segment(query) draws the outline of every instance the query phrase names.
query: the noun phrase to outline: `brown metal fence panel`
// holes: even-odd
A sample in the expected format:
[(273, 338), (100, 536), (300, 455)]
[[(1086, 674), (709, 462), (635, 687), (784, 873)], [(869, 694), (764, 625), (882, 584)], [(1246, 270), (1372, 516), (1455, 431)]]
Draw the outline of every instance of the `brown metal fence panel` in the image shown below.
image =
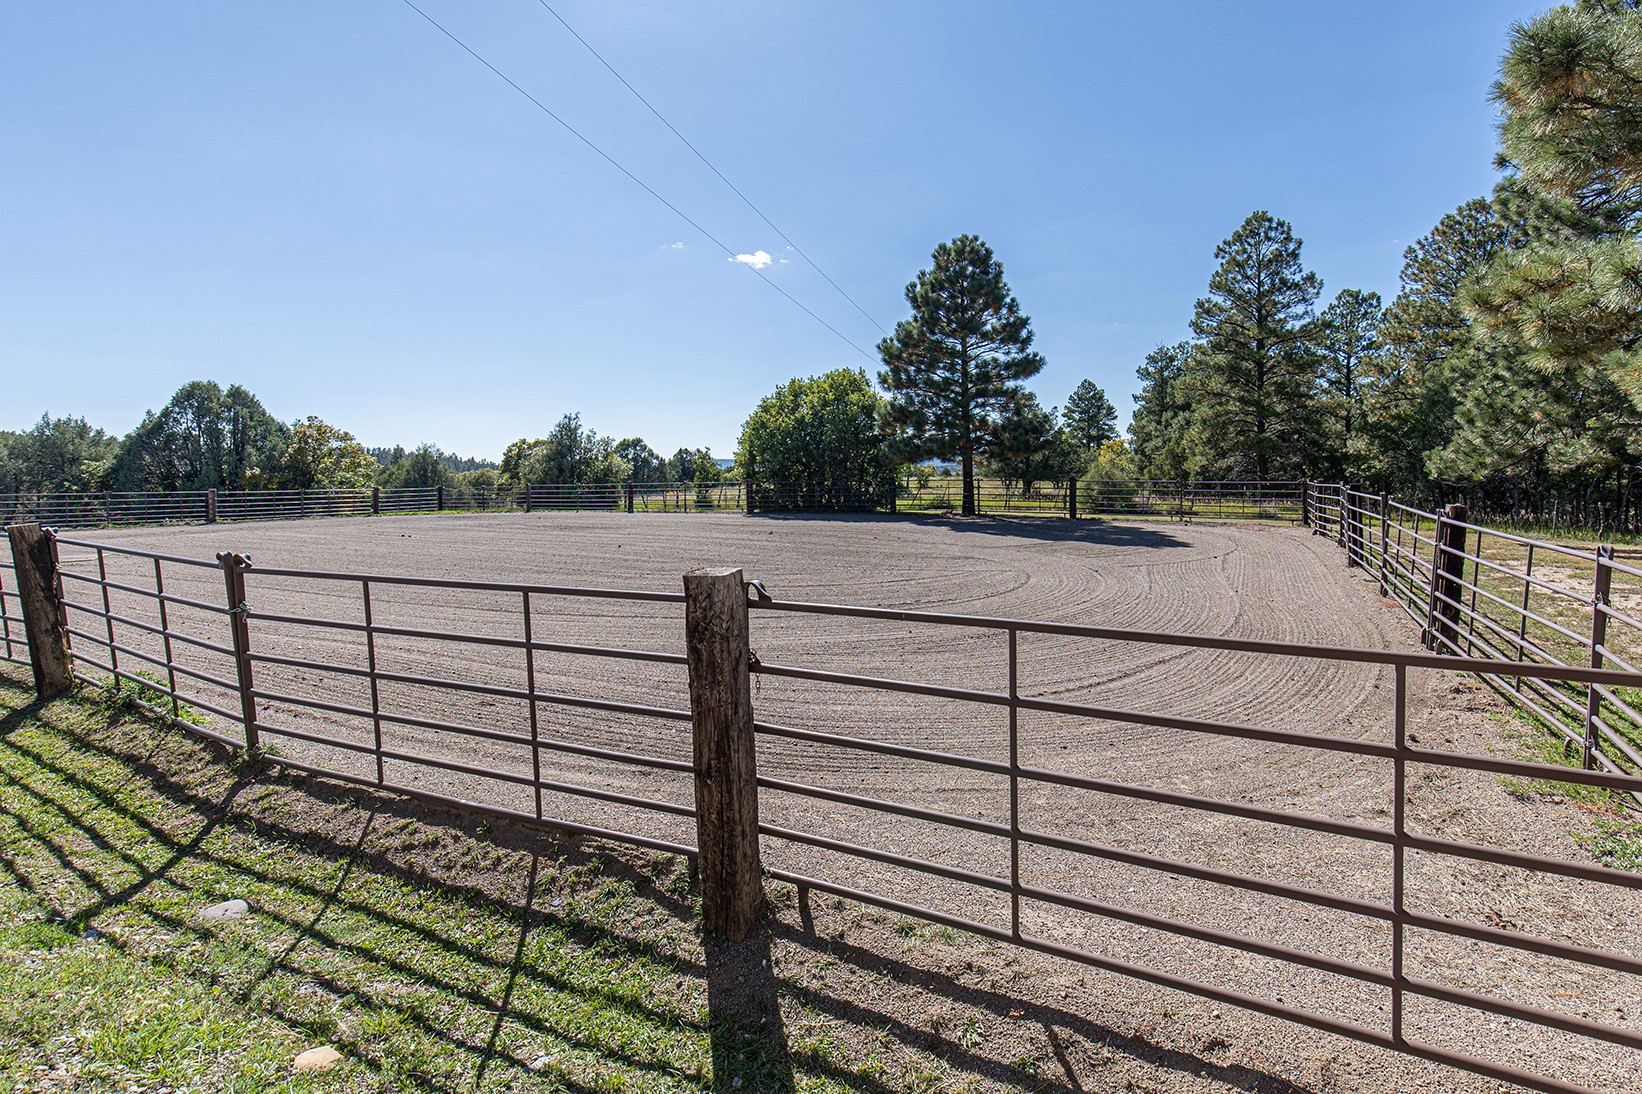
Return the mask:
[[(1384, 497), (1329, 484), (1312, 484), (1316, 529), (1349, 547), (1387, 599), (1402, 608), (1419, 627), (1427, 647), (1442, 653), (1548, 666), (1607, 666), (1635, 672), (1642, 656), (1642, 557), (1622, 561), (1611, 547), (1571, 546), (1487, 527), (1453, 515), (1423, 511)], [(1489, 672), (1482, 679), (1515, 701), (1562, 744), (1567, 754), (1588, 769), (1642, 772), (1642, 694), (1601, 682), (1582, 684), (1528, 674)]]
[[(1602, 723), (1642, 682), (1599, 638), (1597, 666), (1467, 651), (1464, 643), (1506, 639), (1479, 624), (1498, 557), (1447, 548), (1435, 514), (1396, 513), (1377, 496), (1313, 487), (1312, 509), (1417, 620), (1448, 611), (1461, 627), (1439, 652), (1369, 650), (774, 599), (756, 586), (754, 658), (760, 832), (770, 875), (808, 894), (822, 891), (1542, 1091), (1581, 1091), (1569, 1060), (1607, 1060), (1589, 1046), (1642, 1049), (1641, 1016), (1588, 1003), (1636, 997), (1642, 959), (1599, 909), (1635, 906), (1642, 874), (1520, 849), (1505, 834), (1450, 830), (1442, 780), (1465, 777), (1547, 780), (1635, 794), (1642, 779), (1610, 762), (1575, 769), (1438, 746), (1409, 733), (1410, 678), (1470, 674), (1598, 703)], [(77, 673), (113, 685), (194, 731), (297, 770), (675, 853), (694, 856), (695, 772), (682, 594), (260, 567), (235, 552), (204, 561), (59, 536), (59, 573)], [(1113, 649), (1149, 651), (1188, 672), (1193, 656), (1233, 658), (1240, 673), (1282, 674), (1295, 663), (1381, 681), (1377, 724), (1307, 728), (1298, 711), (1251, 720), (1149, 704), (1135, 710), (1032, 679), (1032, 650), (1051, 645), (1100, 665)], [(1216, 773), (1177, 774), (1173, 757), (1189, 743), (1296, 773), (1292, 801), (1250, 800)], [(1067, 726), (1105, 725), (1140, 762), (1115, 771), (1109, 757), (1065, 750)], [(1532, 884), (1556, 897), (1542, 923), (1500, 921), (1491, 894)], [(959, 650), (951, 667), (892, 677), (879, 668), (885, 642), (913, 650)], [(1574, 592), (1543, 563), (1519, 574), (1540, 598)], [(1472, 566), (1438, 602), (1428, 593), (1456, 552)], [(962, 773), (963, 792), (933, 797), (920, 771)], [(1332, 779), (1357, 788), (1348, 807), (1306, 795)], [(1593, 574), (1619, 578), (1621, 565), (1593, 554)], [(842, 733), (833, 722), (846, 709), (868, 730)], [(985, 741), (953, 735), (956, 725), (991, 726)], [(1622, 607), (1596, 613), (1612, 627), (1631, 626)], [(1523, 650), (1550, 640), (1524, 626)], [(1526, 610), (1578, 637), (1537, 605)]]
[(8, 552), (0, 551), (5, 557), (0, 557), (0, 661), (21, 665), (30, 665), (28, 646), (20, 602), (18, 598), (16, 575)]

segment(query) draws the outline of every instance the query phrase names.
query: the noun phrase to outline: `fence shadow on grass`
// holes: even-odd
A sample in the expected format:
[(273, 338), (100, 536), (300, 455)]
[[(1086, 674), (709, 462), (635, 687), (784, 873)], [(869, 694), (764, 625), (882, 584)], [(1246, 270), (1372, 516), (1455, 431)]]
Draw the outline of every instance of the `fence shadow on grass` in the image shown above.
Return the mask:
[[(318, 779), (229, 769), (236, 756), (161, 729), (159, 745), (197, 751), (190, 762), (129, 732), (110, 732), (130, 717), (122, 711), (84, 732), (45, 718), (73, 748), (132, 772), (168, 806), (158, 813), (131, 807), (124, 778), (97, 765), (66, 762), (10, 732), (0, 734), (0, 748), (43, 777), (9, 780), (4, 812), (19, 837), (0, 859), (0, 874), (43, 899), (68, 891), (31, 877), (30, 856), (77, 879), (84, 899), (51, 911), (81, 934), (93, 917), (133, 912), (198, 951), (222, 945), (213, 930), (147, 903), (144, 893), (162, 881), (186, 889), (200, 864), (288, 894), (287, 906), (256, 908), (271, 934), (258, 945), (236, 935), (239, 965), (189, 967), (165, 952), (133, 955), (224, 990), (237, 1002), (329, 1040), (358, 1060), (373, 1052), (349, 1023), (327, 1027), (289, 993), (262, 988), (273, 977), (293, 978), (328, 999), (356, 998), (458, 1061), (434, 1076), (401, 1071), (391, 1078), (421, 1090), (500, 1081), (544, 1068), (523, 1040), (558, 1041), (633, 1071), (696, 1085), (640, 1043), (568, 1031), (544, 997), (569, 998), (559, 1006), (596, 1008), (650, 1031), (708, 1040), (717, 1090), (790, 1092), (796, 1073), (825, 1078), (859, 1094), (892, 1094), (898, 1081), (810, 1044), (794, 1051), (782, 1021), (782, 1002), (857, 1030), (883, 1031), (904, 1050), (928, 1052), (958, 1077), (1038, 1091), (1084, 1090), (1058, 1038), (1070, 1034), (1164, 1072), (1210, 1076), (1234, 1089), (1267, 1094), (1306, 1094), (1302, 1089), (1246, 1068), (1228, 1066), (1117, 1033), (1080, 1014), (960, 982), (940, 970), (812, 933), (786, 916), (771, 916), (770, 933), (739, 944), (707, 940), (702, 964), (608, 915), (575, 906), (575, 888), (601, 880), (618, 882), (663, 914), (673, 934), (699, 924), (692, 895), (667, 863), (524, 825)], [(842, 994), (773, 966), (771, 940), (918, 988), (942, 1000), (995, 1013), (1016, 1011), (1043, 1027), (1061, 1074), (1039, 1074), (987, 1056), (952, 1037), (910, 1024), (856, 992)], [(705, 986), (706, 1022), (669, 1012), (665, 1002), (578, 981), (530, 956), (537, 934), (559, 931), (603, 962), (657, 962)], [(381, 875), (456, 897), (480, 914), (508, 921), (513, 932), (492, 947), (475, 943), (445, 918), (385, 904), (349, 879)], [(436, 850), (486, 845), (522, 853), (516, 874), (465, 881), (442, 876), (442, 856), (370, 845), (413, 823), (437, 835)], [(291, 847), (335, 865), (335, 877), (305, 875), (299, 860), (234, 851), (234, 837)], [(375, 981), (396, 977), (433, 991), (437, 1005), (379, 994)], [(271, 810), (252, 801), (251, 787), (289, 791), (294, 808)], [(31, 705), (0, 715), (0, 727), (13, 731), (43, 712)], [(561, 1090), (592, 1091), (570, 1074), (550, 1074)], [(315, 963), (315, 948), (346, 958), (346, 969)], [(337, 922), (363, 918), (372, 930), (351, 934)], [(0, 675), (0, 701), (21, 694)], [(450, 1015), (482, 1013), (482, 1029)], [(551, 901), (553, 879), (564, 886)]]
[(825, 522), (860, 524), (902, 524), (913, 522), (924, 525), (946, 527), (956, 532), (1052, 542), (1067, 542), (1119, 547), (1188, 547), (1189, 542), (1158, 527), (1114, 522), (1103, 519), (1070, 519), (1063, 516), (999, 515), (984, 514), (971, 517), (941, 514), (880, 514), (858, 513), (760, 512), (749, 514), (749, 519), (774, 522), (797, 521), (808, 523)]

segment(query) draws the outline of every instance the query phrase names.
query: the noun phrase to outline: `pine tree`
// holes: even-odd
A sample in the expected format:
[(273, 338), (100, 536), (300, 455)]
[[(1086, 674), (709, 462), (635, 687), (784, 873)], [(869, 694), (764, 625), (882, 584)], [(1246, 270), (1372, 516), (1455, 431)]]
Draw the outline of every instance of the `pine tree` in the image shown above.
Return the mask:
[(1154, 349), (1136, 371), (1144, 386), (1134, 398), (1137, 405), (1131, 419), (1129, 431), (1134, 460), (1141, 474), (1151, 478), (1179, 478), (1187, 473), (1188, 438), (1193, 416), (1185, 378), (1189, 359), (1193, 350), (1191, 343), (1183, 342)]
[(1398, 295), (1383, 316), (1379, 331), (1387, 352), (1369, 363), (1364, 379), (1364, 412), (1360, 430), (1364, 473), (1384, 489), (1415, 491), (1427, 481), (1427, 458), (1448, 445), (1455, 428), (1455, 414), (1470, 371), (1475, 370), (1473, 329), (1462, 307), (1462, 294), (1507, 244), (1509, 231), (1489, 202), (1480, 198), (1463, 203), (1405, 251)]
[(1300, 474), (1308, 466), (1316, 439), (1314, 393), (1317, 371), (1314, 344), (1318, 330), (1314, 307), (1322, 288), (1321, 279), (1301, 266), (1301, 243), (1288, 223), (1257, 210), (1214, 253), (1221, 264), (1210, 280), (1208, 296), (1198, 301), (1191, 327), (1202, 343), (1188, 365), (1188, 378), (1195, 411), (1193, 456), (1196, 469), (1224, 475), (1251, 475), (1262, 480)]
[(1474, 317), (1492, 334), (1522, 348), (1527, 365), (1549, 373), (1597, 365), (1609, 369), (1636, 406), (1642, 407), (1642, 15), (1635, 0), (1580, 0), (1515, 27), (1492, 96), (1502, 109), (1500, 165), (1515, 173), (1500, 186), (1499, 199), (1529, 212), (1523, 219), (1536, 227), (1522, 246), (1498, 256), (1467, 302)]
[(889, 394), (883, 421), (899, 437), (899, 454), (908, 458), (958, 459), (963, 473), (962, 514), (975, 513), (974, 466), (995, 430), (998, 417), (1022, 398), (1021, 382), (1043, 369), (1043, 357), (1032, 351), (1030, 323), (1004, 280), (1003, 270), (990, 248), (976, 236), (963, 235), (934, 249), (933, 265), (905, 288), (912, 312), (878, 348), (885, 366), (878, 378)]
[(1078, 476), (1090, 457), (1068, 431), (1058, 425), (1056, 410), (1042, 408), (1035, 396), (1027, 392), (1000, 417), (989, 445), (985, 465), (988, 474), (1010, 483), (1019, 484), (1022, 496), (1030, 496), (1038, 481), (1065, 482)]
[(1085, 378), (1069, 397), (1062, 414), (1063, 426), (1072, 439), (1085, 449), (1094, 450), (1119, 436), (1116, 426), (1116, 411), (1103, 389), (1090, 380)]
[(1339, 293), (1322, 314), (1318, 350), (1322, 408), (1334, 425), (1328, 441), (1335, 454), (1334, 469), (1354, 478), (1353, 448), (1359, 441), (1357, 434), (1361, 419), (1365, 381), (1376, 367), (1383, 347), (1379, 337), (1379, 326), (1382, 314), (1381, 298), (1377, 293), (1348, 289)]

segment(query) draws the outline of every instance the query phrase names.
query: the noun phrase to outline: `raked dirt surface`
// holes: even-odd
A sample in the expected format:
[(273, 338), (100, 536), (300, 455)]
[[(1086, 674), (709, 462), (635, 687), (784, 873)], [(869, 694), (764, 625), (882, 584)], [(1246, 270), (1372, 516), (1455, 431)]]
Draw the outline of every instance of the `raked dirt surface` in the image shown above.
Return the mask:
[[(549, 693), (688, 710), (682, 666), (541, 651), (530, 665), (520, 648), (379, 634), (366, 646), (362, 582), (267, 575), (275, 568), (676, 592), (687, 569), (737, 565), (781, 601), (825, 602), (1374, 649), (1414, 649), (1417, 632), (1327, 541), (1292, 526), (1140, 524), (1023, 519), (798, 518), (575, 513), (351, 519), (106, 531), (76, 537), (207, 560), (228, 549), (252, 556), (247, 585), (253, 649), (281, 658), (450, 680)], [(1020, 694), (1128, 711), (1389, 741), (1393, 722), (1393, 671), (1348, 661), (1260, 656), (1158, 644), (1021, 634), (1015, 684)], [(1015, 732), (1023, 765), (1388, 828), (1391, 810), (1389, 762), (1109, 719), (1021, 712)], [(765, 787), (760, 810), (769, 825), (1008, 879), (1009, 840), (960, 827), (867, 810), (835, 800), (845, 793), (1007, 825), (1011, 798), (1005, 777), (768, 734), (759, 739), (760, 775), (834, 796)], [(1392, 853), (1380, 844), (1026, 780), (1019, 786), (1019, 827), (1388, 905)], [(1010, 972), (1117, 1030), (1173, 1025), (1307, 1090), (1500, 1090), (1500, 1084), (1057, 960), (1022, 953)], [(1026, 845), (1019, 860), (1022, 883), (1384, 969), (1391, 933), (1382, 921), (1101, 859)], [(1006, 637), (997, 631), (754, 610), (751, 642), (761, 662), (1006, 693), (1010, 685)], [(1024, 933), (1384, 1030), (1390, 1007), (1383, 987), (1028, 899), (1020, 912)], [(1642, 955), (1637, 892), (1410, 853), (1408, 905), (1422, 912)], [(1003, 707), (758, 675), (753, 702), (760, 722), (1007, 761), (1010, 725)], [(1408, 974), (1636, 1029), (1642, 1010), (1638, 978), (1410, 930)], [(1578, 859), (1565, 805), (1511, 794), (1492, 776), (1411, 770), (1409, 825), (1423, 833)], [(1631, 1051), (1437, 1003), (1409, 1001), (1407, 1036), (1606, 1090), (1642, 1083)], [(528, 812), (537, 808), (529, 746), (384, 720), (384, 748), (459, 765), (445, 770), (386, 759), (385, 779)], [(767, 835), (765, 864), (1008, 928), (1008, 894)], [(534, 640), (683, 653), (679, 605), (531, 593), (529, 619)], [(376, 625), (517, 639), (524, 635), (523, 592), (428, 589), (373, 581), (369, 592)], [(1514, 754), (1499, 706), (1473, 682), (1419, 670), (1408, 681), (1409, 731), (1428, 746)], [(686, 723), (542, 702), (533, 713), (542, 738), (683, 762), (691, 754)], [(374, 700), (384, 713), (528, 736), (533, 711), (518, 698), (382, 682)], [(682, 807), (690, 800), (688, 775), (544, 749), (540, 778)], [(694, 841), (689, 817), (544, 791), (545, 815), (686, 843)], [(259, 690), (368, 712), (373, 700), (366, 678), (320, 667), (261, 662), (256, 669)], [(261, 704), (266, 725), (370, 748), (373, 720), (274, 700)], [(285, 755), (374, 779), (374, 755), (268, 735)], [(163, 564), (167, 592), (220, 605), (224, 587), (218, 570)], [(223, 617), (173, 604), (170, 625), (221, 643)], [(152, 589), (154, 562), (107, 554), (110, 578)], [(223, 657), (174, 643), (173, 661), (223, 679), (232, 673)], [(153, 601), (115, 591), (114, 612), (157, 623)], [(117, 640), (164, 658), (156, 636), (117, 624)], [(184, 691), (234, 710), (232, 695), (185, 677)], [(95, 572), (93, 551), (64, 545), (69, 570)], [(69, 580), (69, 600), (101, 606), (95, 588)], [(330, 620), (353, 627), (320, 628), (270, 620), (268, 615)], [(507, 771), (514, 781), (485, 778), (460, 767)], [(86, 637), (104, 625), (76, 615)]]

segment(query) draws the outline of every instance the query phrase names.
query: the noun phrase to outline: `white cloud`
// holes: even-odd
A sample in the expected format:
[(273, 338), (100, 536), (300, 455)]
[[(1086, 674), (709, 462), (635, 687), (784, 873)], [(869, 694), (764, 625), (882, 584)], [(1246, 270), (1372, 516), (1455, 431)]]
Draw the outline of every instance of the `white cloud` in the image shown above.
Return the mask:
[(767, 251), (759, 250), (750, 254), (744, 253), (736, 254), (732, 260), (739, 263), (750, 266), (755, 269), (763, 269), (775, 261)]
[(670, 244), (663, 245), (663, 249), (681, 250), (686, 248), (686, 244), (682, 241), (676, 241)]

